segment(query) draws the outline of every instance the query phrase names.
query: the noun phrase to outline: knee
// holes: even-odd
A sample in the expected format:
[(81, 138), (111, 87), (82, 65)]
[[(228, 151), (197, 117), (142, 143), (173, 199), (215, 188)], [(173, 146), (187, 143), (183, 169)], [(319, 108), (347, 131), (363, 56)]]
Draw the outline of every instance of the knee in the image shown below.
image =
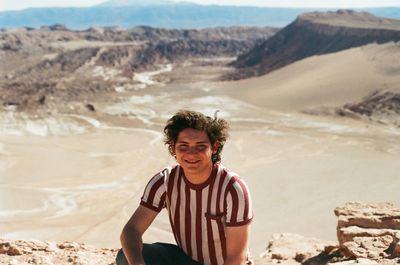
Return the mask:
[(120, 249), (117, 254), (116, 259), (116, 264), (119, 265), (129, 265), (124, 254), (122, 249)]

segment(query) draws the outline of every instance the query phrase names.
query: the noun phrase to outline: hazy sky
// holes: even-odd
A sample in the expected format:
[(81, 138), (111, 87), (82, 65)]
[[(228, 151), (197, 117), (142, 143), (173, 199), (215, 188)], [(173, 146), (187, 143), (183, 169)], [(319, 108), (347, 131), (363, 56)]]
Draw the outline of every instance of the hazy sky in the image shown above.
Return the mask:
[[(200, 4), (218, 4), (222, 5), (226, 4), (233, 5), (244, 5), (267, 6), (278, 7), (276, 6), (287, 7), (329, 7), (340, 8), (363, 7), (395, 6), (400, 8), (400, 0), (301, 0), (229, 0), (186, 0), (186, 2), (194, 2)], [(0, 11), (7, 10), (15, 10), (33, 7), (42, 7), (46, 6), (49, 7), (62, 6), (66, 7), (79, 6), (90, 6), (105, 2), (105, 0), (0, 0)]]

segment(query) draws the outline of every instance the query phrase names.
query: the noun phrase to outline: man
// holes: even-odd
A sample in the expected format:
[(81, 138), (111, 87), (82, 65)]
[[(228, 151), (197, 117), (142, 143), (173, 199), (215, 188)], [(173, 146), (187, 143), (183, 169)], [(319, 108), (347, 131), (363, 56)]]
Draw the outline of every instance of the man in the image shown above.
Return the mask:
[[(164, 129), (165, 137), (165, 142), (170, 152), (176, 159), (178, 165), (164, 169), (153, 177), (149, 182), (146, 187), (139, 206), (123, 229), (121, 236), (122, 249), (117, 256), (117, 265), (145, 265), (188, 265), (193, 264), (216, 265), (237, 265), (252, 264), (251, 257), (248, 251), (250, 226), (253, 216), (249, 191), (245, 183), (234, 173), (220, 165), (220, 154), (228, 136), (228, 125), (226, 121), (217, 117), (213, 119), (198, 112), (183, 110), (175, 114), (167, 123)], [(177, 245), (161, 243), (143, 244), (142, 236), (158, 214), (163, 208), (167, 208), (172, 229)]]

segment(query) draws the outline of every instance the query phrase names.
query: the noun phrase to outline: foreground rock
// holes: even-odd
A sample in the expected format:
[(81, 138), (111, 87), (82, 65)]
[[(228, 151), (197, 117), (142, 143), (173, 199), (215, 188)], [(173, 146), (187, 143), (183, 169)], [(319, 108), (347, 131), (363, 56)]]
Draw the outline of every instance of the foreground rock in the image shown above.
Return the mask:
[(37, 241), (9, 240), (0, 239), (0, 264), (9, 264), (13, 265), (20, 264), (26, 264), (51, 265), (55, 264), (59, 265), (68, 264), (82, 265), (97, 264), (101, 264), (108, 265), (115, 264), (114, 260), (117, 250), (113, 249), (104, 249), (95, 248), (91, 246), (79, 243), (67, 242), (57, 244), (45, 242)]
[(339, 217), (337, 231), (339, 243), (347, 256), (358, 258), (372, 258), (372, 259), (400, 257), (400, 209), (396, 208), (393, 204), (388, 203), (372, 204), (349, 203), (335, 209), (335, 214)]
[(320, 257), (325, 250), (331, 248), (335, 249), (337, 247), (330, 247), (336, 243), (332, 242), (324, 241), (312, 238), (308, 238), (295, 234), (286, 233), (282, 234), (274, 234), (266, 250), (256, 264), (260, 265), (275, 264), (311, 264), (309, 261), (316, 260), (321, 261), (312, 264), (324, 264), (323, 262), (327, 260), (326, 255), (324, 254)]
[[(340, 265), (360, 264), (383, 265), (400, 264), (400, 209), (389, 203), (367, 204), (352, 202), (335, 209), (335, 213), (338, 217), (338, 243), (309, 238), (294, 234), (277, 234), (273, 236), (264, 254), (256, 261), (256, 265), (264, 265), (275, 264), (292, 265), (296, 264), (313, 265), (333, 264)], [(78, 265), (95, 264), (115, 264), (114, 260), (118, 249), (100, 249), (80, 243), (66, 242), (58, 244), (38, 241), (6, 240), (0, 238), (0, 264), (61, 264), (74, 264)]]
[(335, 213), (338, 218), (338, 224), (337, 228), (338, 238), (338, 243), (329, 242), (308, 238), (293, 234), (278, 234), (273, 236), (266, 251), (257, 263), (258, 265), (277, 264), (336, 264), (340, 265), (355, 264), (400, 264), (400, 209), (389, 203), (365, 204), (361, 203), (351, 202), (335, 209)]

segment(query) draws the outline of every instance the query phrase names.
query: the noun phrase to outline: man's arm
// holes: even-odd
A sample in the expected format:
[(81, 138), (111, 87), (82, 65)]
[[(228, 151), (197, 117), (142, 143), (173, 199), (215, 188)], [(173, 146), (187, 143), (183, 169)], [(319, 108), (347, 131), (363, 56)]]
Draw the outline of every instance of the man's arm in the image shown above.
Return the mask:
[(224, 265), (244, 265), (246, 261), (247, 253), (249, 244), (250, 224), (240, 226), (230, 226), (226, 227), (226, 248), (227, 254)]
[(120, 237), (123, 251), (129, 265), (144, 265), (145, 263), (142, 255), (142, 251), (143, 245), (142, 236), (151, 224), (157, 215), (159, 213), (140, 205), (136, 210), (123, 229)]

